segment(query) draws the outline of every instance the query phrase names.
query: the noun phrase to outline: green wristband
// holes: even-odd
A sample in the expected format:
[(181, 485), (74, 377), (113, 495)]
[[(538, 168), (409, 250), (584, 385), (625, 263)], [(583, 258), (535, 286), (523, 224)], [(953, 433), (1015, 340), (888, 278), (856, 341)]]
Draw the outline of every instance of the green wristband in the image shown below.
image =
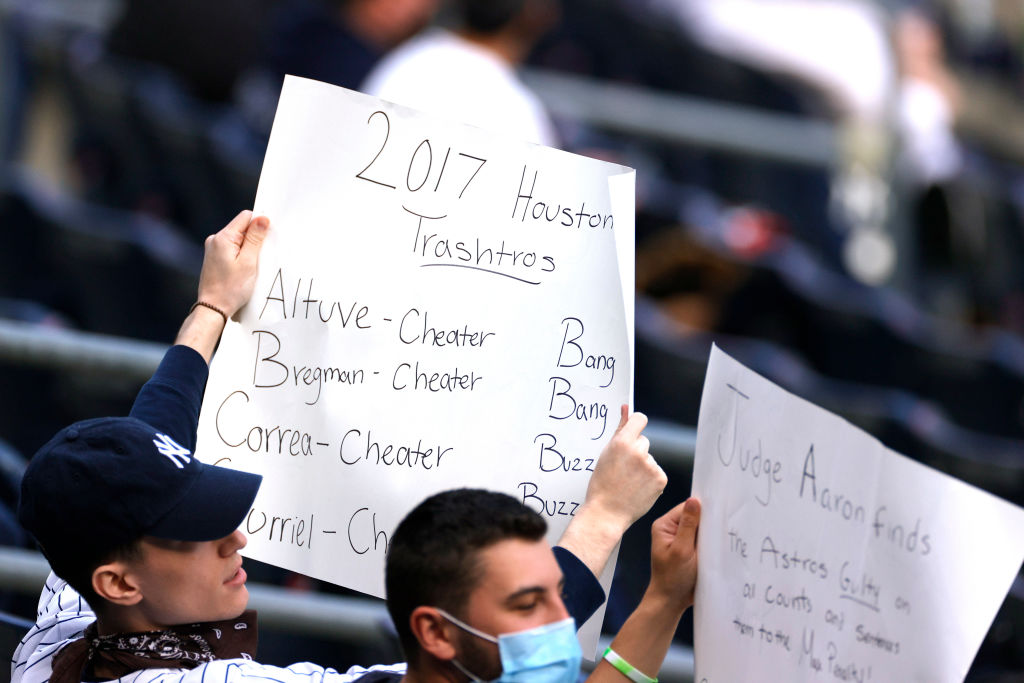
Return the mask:
[(608, 662), (621, 673), (635, 683), (658, 683), (658, 679), (650, 677), (641, 672), (625, 660), (609, 646), (604, 652), (603, 657)]

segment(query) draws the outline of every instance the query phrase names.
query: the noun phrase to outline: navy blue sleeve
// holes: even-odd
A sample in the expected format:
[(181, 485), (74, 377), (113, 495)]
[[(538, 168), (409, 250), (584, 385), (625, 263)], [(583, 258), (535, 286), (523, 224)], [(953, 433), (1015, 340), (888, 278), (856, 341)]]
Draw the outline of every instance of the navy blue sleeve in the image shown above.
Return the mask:
[(198, 418), (209, 370), (206, 362), (200, 354), (190, 347), (176, 344), (168, 350), (153, 376), (141, 389), (131, 409), (130, 416), (137, 418), (167, 434), (184, 447), (194, 452), (197, 438)]
[(585, 621), (593, 615), (605, 600), (605, 593), (598, 580), (582, 561), (571, 552), (556, 545), (553, 550), (564, 577), (563, 600), (570, 615), (575, 619), (577, 628), (581, 627)]

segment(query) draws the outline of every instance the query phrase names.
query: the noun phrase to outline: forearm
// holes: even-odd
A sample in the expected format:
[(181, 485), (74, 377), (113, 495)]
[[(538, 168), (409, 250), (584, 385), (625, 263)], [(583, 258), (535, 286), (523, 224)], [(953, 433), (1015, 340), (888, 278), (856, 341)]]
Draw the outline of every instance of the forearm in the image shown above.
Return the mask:
[[(685, 609), (674, 605), (668, 600), (657, 596), (649, 589), (636, 609), (627, 620), (610, 646), (624, 660), (648, 677), (656, 678), (663, 663), (682, 615)], [(603, 658), (588, 678), (588, 683), (632, 683)]]
[(612, 553), (629, 525), (629, 520), (623, 519), (602, 509), (597, 504), (587, 501), (579, 508), (557, 544), (573, 553), (596, 577), (600, 577)]
[(142, 387), (131, 409), (130, 416), (137, 418), (173, 438), (182, 446), (194, 451), (199, 413), (208, 373), (208, 365), (200, 354), (188, 346), (175, 345), (168, 350), (152, 378)]
[[(652, 569), (651, 580), (639, 606), (627, 620), (612, 644), (612, 649), (635, 669), (650, 678), (656, 678), (672, 640), (682, 614), (693, 605), (697, 574), (696, 541), (700, 518), (700, 501), (691, 498), (675, 507), (652, 524)], [(596, 683), (629, 683), (625, 676), (606, 661), (601, 661), (590, 678)]]
[(225, 326), (225, 321), (221, 314), (205, 306), (196, 306), (188, 315), (182, 325), (175, 340), (175, 344), (189, 346), (196, 351), (209, 363)]

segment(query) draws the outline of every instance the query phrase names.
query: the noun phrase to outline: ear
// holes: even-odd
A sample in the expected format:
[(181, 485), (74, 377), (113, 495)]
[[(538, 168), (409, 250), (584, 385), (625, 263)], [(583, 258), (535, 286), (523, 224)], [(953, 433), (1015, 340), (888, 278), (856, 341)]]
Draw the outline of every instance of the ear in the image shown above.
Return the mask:
[(410, 615), (410, 627), (413, 634), (417, 639), (423, 651), (438, 659), (448, 661), (456, 656), (456, 649), (454, 639), (454, 626), (441, 616), (437, 609), (425, 606), (421, 606), (414, 609)]
[(134, 605), (141, 601), (143, 597), (142, 591), (135, 578), (124, 562), (117, 561), (98, 566), (92, 573), (92, 588), (102, 598), (114, 604), (125, 606)]

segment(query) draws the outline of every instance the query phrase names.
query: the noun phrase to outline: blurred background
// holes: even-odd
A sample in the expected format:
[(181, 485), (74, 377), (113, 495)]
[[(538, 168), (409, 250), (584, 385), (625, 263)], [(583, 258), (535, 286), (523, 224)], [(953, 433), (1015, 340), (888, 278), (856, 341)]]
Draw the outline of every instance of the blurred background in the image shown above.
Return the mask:
[[(689, 493), (693, 434), (710, 343), (787, 389), (859, 425), (897, 451), (1022, 505), (1024, 498), (1024, 2), (1007, 0), (494, 0), (486, 5), (520, 19), (508, 34), (475, 29), (475, 45), (493, 49), (533, 107), (549, 144), (637, 168), (636, 407), (655, 419), (651, 450), (664, 460), (672, 483), (652, 517)], [(401, 51), (408, 40), (438, 42), (438, 26), (465, 32), (467, 0), (0, 0), (0, 544), (29, 548), (12, 517), (18, 477), (26, 459), (62, 425), (87, 417), (124, 413), (192, 303), (205, 237), (252, 203), (283, 73), (389, 94), (388, 79), (410, 61)], [(399, 658), (379, 610), (343, 641), (287, 624), (267, 630), (261, 659), (280, 664), (306, 658), (338, 668)], [(1019, 577), (980, 651), (968, 681), (1024, 681), (1024, 582)], [(647, 519), (626, 537), (605, 628), (613, 633), (636, 604), (647, 574)], [(305, 596), (346, 593), (264, 566), (249, 574)], [(35, 600), (12, 589), (0, 595), (0, 610), (31, 618)], [(437, 85), (472, 92), (474, 74), (453, 69)], [(684, 681), (691, 625), (682, 625), (674, 657)]]

